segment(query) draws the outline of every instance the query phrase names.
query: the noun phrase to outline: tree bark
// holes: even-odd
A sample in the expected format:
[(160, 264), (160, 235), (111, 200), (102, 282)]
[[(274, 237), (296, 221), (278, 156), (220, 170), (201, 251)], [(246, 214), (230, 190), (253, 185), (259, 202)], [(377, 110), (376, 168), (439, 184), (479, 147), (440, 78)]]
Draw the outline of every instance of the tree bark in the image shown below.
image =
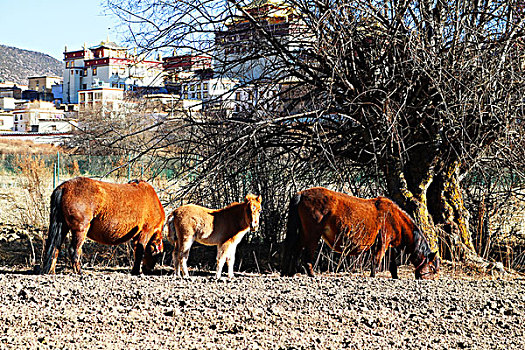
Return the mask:
[(461, 163), (457, 161), (451, 164), (436, 176), (432, 184), (429, 189), (429, 197), (432, 203), (430, 208), (430, 212), (434, 219), (437, 229), (441, 232), (440, 236), (440, 252), (444, 258), (459, 261), (473, 260), (477, 261), (479, 258), (474, 248), (469, 226), (469, 213), (465, 206), (459, 176)]
[(395, 169), (397, 170), (385, 172), (388, 190), (393, 199), (404, 209), (409, 213), (427, 239), (432, 251), (437, 251), (439, 242), (436, 228), (432, 217), (429, 211), (427, 203), (427, 190), (434, 176), (432, 165), (425, 172), (427, 175), (419, 181), (418, 186), (409, 188), (406, 178), (405, 173), (416, 172), (415, 169), (406, 168), (401, 170), (398, 162), (394, 162), (394, 166), (387, 167), (387, 169)]

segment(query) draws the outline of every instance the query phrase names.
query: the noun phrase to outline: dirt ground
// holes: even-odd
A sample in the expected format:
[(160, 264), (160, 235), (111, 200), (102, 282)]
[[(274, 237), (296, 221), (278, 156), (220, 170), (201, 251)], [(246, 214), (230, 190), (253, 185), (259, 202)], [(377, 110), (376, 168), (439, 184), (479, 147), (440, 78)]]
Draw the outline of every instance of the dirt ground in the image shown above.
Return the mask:
[(210, 271), (191, 271), (194, 276), (187, 279), (176, 278), (168, 266), (159, 267), (155, 276), (130, 276), (128, 268), (86, 269), (82, 275), (73, 275), (65, 268), (58, 275), (35, 276), (29, 267), (0, 267), (0, 348), (35, 349), (59, 348), (70, 349), (148, 349), (152, 348), (173, 349), (384, 349), (522, 349), (525, 345), (525, 279), (513, 274), (480, 274), (446, 262), (441, 278), (436, 281), (417, 281), (413, 279), (413, 267), (402, 266), (399, 280), (390, 279), (386, 271), (377, 278), (364, 277), (366, 272), (351, 274), (324, 274), (314, 278), (299, 276), (284, 279), (275, 274), (258, 274), (238, 273), (235, 278), (216, 280)]

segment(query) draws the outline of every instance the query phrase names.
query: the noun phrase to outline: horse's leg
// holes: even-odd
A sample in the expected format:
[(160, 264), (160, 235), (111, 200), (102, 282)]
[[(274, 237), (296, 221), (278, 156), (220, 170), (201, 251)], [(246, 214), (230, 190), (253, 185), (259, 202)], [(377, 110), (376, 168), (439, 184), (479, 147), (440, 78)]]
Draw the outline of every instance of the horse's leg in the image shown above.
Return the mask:
[(187, 266), (187, 262), (189, 255), (190, 250), (192, 245), (194, 241), (193, 235), (191, 235), (190, 238), (185, 238), (187, 239), (181, 238), (179, 241), (179, 268), (182, 267), (182, 273), (183, 277), (189, 277), (189, 274)]
[(142, 263), (142, 273), (149, 275), (153, 274), (154, 268), (157, 262), (157, 257), (163, 252), (163, 248), (162, 237), (161, 231), (156, 230), (153, 234), (149, 239), (145, 249), (144, 256)]
[(179, 277), (180, 277), (180, 273), (179, 254), (178, 241), (176, 238), (173, 243), (172, 260), (172, 262), (176, 276)]
[(134, 261), (133, 266), (131, 272), (132, 275), (140, 275), (140, 269), (142, 261), (144, 256), (145, 248), (144, 244), (142, 244), (139, 239), (133, 241), (134, 249)]
[(374, 243), (374, 245), (371, 249), (371, 270), (370, 277), (375, 277), (376, 275), (376, 258), (375, 258), (377, 254), (377, 248)]
[(315, 252), (318, 246), (318, 243), (320, 236), (315, 239), (312, 240), (306, 244), (305, 253), (304, 251), (305, 257), (305, 265), (308, 276), (313, 277), (315, 276), (313, 268), (314, 262), (314, 258)]
[(234, 275), (234, 266), (235, 258), (236, 244), (230, 244), (227, 248), (226, 253), (225, 251), (226, 258), (226, 262), (228, 266), (228, 277), (233, 279)]
[(168, 219), (168, 239), (173, 246), (172, 255), (172, 263), (176, 277), (180, 277), (180, 272), (179, 253), (181, 244), (179, 242), (178, 233), (175, 227), (174, 217), (170, 216)]
[[(217, 247), (217, 265), (216, 278), (218, 279), (221, 277), (222, 271), (224, 264), (225, 263), (228, 256), (227, 253), (229, 246), (228, 242), (224, 242), (226, 243), (220, 244)], [(232, 275), (233, 273), (233, 265), (232, 267)], [(228, 266), (230, 266), (229, 263)]]
[(390, 255), (389, 270), (393, 279), (398, 279), (397, 266), (396, 258), (397, 256), (397, 250), (394, 248), (390, 248)]
[(153, 259), (150, 251), (148, 251), (148, 246), (150, 243), (151, 238), (156, 234), (154, 232), (152, 235), (152, 229), (142, 229), (138, 234), (135, 239), (134, 244), (134, 262), (131, 273), (133, 275), (139, 275), (141, 272), (141, 266), (142, 264), (142, 269), (145, 274), (148, 274), (152, 272), (154, 265), (153, 263), (153, 267), (147, 266), (147, 259)]
[(49, 272), (49, 273), (54, 274), (55, 272), (56, 264), (57, 260), (61, 247), (63, 244), (67, 235), (69, 228), (66, 227), (68, 226), (63, 225), (61, 230), (60, 233), (59, 242), (58, 246), (54, 250), (52, 254), (52, 258), (51, 265)]
[(386, 237), (384, 237), (382, 232), (380, 231), (372, 248), (371, 267), (371, 277), (375, 277), (377, 268), (379, 267), (387, 249), (389, 245), (386, 241)]
[(71, 242), (69, 250), (70, 257), (72, 265), (74, 272), (79, 274), (82, 272), (81, 267), (80, 258), (83, 244), (87, 235), (90, 225), (89, 223), (78, 224), (75, 228), (71, 229), (72, 236), (71, 237)]

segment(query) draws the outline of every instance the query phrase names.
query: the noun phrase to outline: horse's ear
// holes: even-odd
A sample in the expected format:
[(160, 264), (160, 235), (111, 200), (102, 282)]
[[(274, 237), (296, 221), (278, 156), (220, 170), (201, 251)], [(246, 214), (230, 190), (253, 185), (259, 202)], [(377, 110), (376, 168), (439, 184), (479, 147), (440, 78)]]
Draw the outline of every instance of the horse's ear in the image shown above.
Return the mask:
[(437, 251), (434, 252), (431, 252), (428, 256), (427, 258), (429, 262), (430, 262), (434, 261), (435, 257), (436, 259)]
[(257, 200), (260, 204), (262, 201), (262, 197), (260, 194), (257, 198)]

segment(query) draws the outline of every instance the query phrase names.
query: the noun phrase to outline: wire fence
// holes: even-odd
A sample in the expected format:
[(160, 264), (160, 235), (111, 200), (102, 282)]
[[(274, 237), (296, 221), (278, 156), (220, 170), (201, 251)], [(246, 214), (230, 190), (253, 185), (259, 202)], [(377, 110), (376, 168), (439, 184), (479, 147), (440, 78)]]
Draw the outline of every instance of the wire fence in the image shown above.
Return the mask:
[(43, 172), (52, 176), (53, 186), (54, 188), (65, 178), (69, 178), (75, 176), (87, 176), (97, 178), (106, 178), (106, 177), (131, 180), (137, 178), (145, 178), (150, 179), (158, 177), (163, 177), (169, 180), (173, 178), (175, 173), (174, 169), (163, 165), (158, 165), (154, 158), (147, 156), (135, 157), (131, 154), (127, 156), (101, 156), (70, 154), (58, 152), (56, 154), (46, 155), (30, 155), (8, 154), (0, 154), (0, 174), (12, 175), (16, 175), (20, 173), (21, 164), (28, 164), (20, 160), (30, 158), (35, 162), (37, 162), (44, 167)]

